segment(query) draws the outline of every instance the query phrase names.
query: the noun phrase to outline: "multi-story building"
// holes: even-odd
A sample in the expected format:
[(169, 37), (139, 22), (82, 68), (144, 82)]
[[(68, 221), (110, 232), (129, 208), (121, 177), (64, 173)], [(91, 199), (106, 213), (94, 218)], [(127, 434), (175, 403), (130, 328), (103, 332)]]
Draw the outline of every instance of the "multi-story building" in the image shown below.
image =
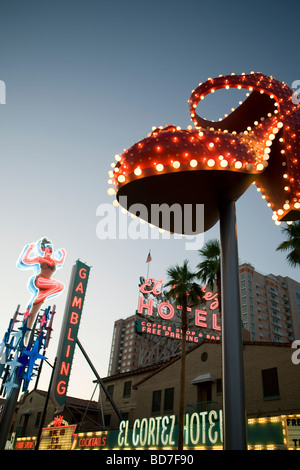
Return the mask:
[(300, 283), (290, 278), (272, 274), (264, 275), (258, 272), (249, 264), (241, 264), (240, 269), (241, 314), (244, 327), (250, 331), (251, 341), (291, 342), (295, 339), (300, 338)]
[[(264, 275), (258, 272), (249, 264), (242, 264), (239, 269), (240, 273), (240, 285), (241, 317), (244, 329), (249, 330), (251, 341), (290, 343), (296, 339), (300, 339), (300, 283), (290, 278), (272, 274)], [(140, 315), (135, 314), (125, 319), (121, 319), (115, 322), (112, 341), (108, 375), (114, 375), (119, 373), (128, 372), (147, 365), (154, 364), (160, 361), (170, 359), (180, 352), (180, 341), (173, 338), (164, 338), (144, 333), (138, 336), (135, 327), (135, 322)], [(195, 330), (194, 314), (195, 310), (189, 313), (190, 328)], [(207, 316), (207, 331), (214, 334), (211, 317)], [(180, 327), (180, 319), (175, 317), (169, 322)], [(201, 304), (199, 308), (209, 313), (209, 306)], [(155, 319), (155, 313), (153, 308), (153, 315), (147, 318), (152, 321)], [(189, 349), (194, 343), (187, 343)], [(221, 322), (218, 316), (217, 325)], [(158, 321), (163, 322), (160, 317)], [(218, 308), (213, 311), (218, 312)], [(221, 335), (221, 331), (216, 332)], [(145, 303), (150, 301), (146, 299)]]
[(109, 375), (131, 371), (143, 366), (157, 363), (165, 359), (166, 360), (180, 352), (180, 341), (167, 338), (158, 338), (154, 336), (147, 335), (140, 335), (136, 333), (135, 323), (138, 315), (133, 315), (125, 319), (117, 320), (114, 325), (113, 335), (108, 372)]
[(138, 336), (135, 334), (134, 323), (135, 314), (125, 319), (119, 319), (114, 323), (114, 327), (111, 348), (110, 358), (108, 371), (108, 375), (112, 375), (119, 372), (124, 372), (128, 369), (132, 370), (138, 367)]

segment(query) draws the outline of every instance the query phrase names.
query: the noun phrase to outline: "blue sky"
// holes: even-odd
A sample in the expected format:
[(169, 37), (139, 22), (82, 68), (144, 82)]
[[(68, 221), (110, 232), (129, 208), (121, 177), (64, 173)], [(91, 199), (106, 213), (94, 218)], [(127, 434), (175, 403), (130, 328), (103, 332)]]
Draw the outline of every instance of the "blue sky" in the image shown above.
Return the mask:
[[(298, 56), (299, 1), (263, 1), (257, 4), (234, 1), (218, 2), (211, 6), (206, 2), (190, 0), (182, 1), (87, 0), (19, 1), (1, 1), (0, 14), (0, 79), (6, 84), (6, 105), (0, 105), (0, 126), (1, 184), (0, 188), (1, 234), (1, 300), (0, 333), (4, 334), (17, 303), (25, 310), (29, 297), (26, 287), (30, 272), (17, 270), (16, 261), (24, 245), (46, 235), (57, 249), (64, 247), (67, 252), (66, 264), (55, 276), (67, 286), (72, 266), (77, 258), (92, 266), (79, 337), (102, 378), (107, 371), (114, 320), (133, 314), (137, 306), (139, 277), (147, 272), (146, 258), (150, 248), (153, 259), (150, 266), (150, 276), (163, 279), (168, 267), (188, 258), (193, 269), (200, 260), (196, 251), (186, 251), (186, 240), (100, 240), (96, 234), (98, 206), (113, 202), (107, 194), (108, 171), (115, 155), (147, 135), (152, 127), (171, 123), (185, 128), (191, 124), (187, 101), (192, 90), (207, 78), (225, 74), (259, 71), (292, 85), (300, 76)], [(276, 248), (283, 239), (281, 228), (274, 224), (271, 211), (252, 186), (237, 203), (239, 255), (241, 262), (250, 262), (258, 271), (289, 276), (299, 281), (299, 270), (288, 267), (283, 253), (276, 252)], [(69, 394), (90, 398), (93, 377), (79, 351), (77, 351), (71, 377)], [(208, 100), (198, 114), (216, 120), (237, 104), (240, 97), (225, 93)], [(53, 336), (48, 352), (49, 362), (54, 361), (67, 292), (54, 299), (57, 307)], [(219, 237), (219, 225), (204, 234), (204, 241)], [(40, 387), (47, 387), (50, 372), (45, 365)]]

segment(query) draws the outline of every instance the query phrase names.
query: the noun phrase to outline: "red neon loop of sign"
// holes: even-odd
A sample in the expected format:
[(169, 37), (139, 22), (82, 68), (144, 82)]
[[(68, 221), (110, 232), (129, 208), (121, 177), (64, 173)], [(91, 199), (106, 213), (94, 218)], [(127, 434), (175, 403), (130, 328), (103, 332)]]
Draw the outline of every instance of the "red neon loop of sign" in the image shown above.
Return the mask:
[[(175, 313), (174, 308), (170, 303), (166, 302), (161, 302), (158, 306), (158, 312), (161, 317), (162, 318), (166, 320), (173, 318), (174, 314)], [(169, 313), (164, 313), (163, 308), (166, 307), (169, 309)]]

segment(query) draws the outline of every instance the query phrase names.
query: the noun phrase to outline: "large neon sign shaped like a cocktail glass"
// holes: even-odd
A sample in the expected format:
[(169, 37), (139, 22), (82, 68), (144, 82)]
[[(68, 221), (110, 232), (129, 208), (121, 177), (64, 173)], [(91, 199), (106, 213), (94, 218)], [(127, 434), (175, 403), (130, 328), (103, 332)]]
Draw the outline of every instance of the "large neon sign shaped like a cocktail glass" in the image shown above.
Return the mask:
[(28, 304), (28, 328), (31, 328), (38, 312), (45, 300), (58, 294), (64, 289), (64, 285), (59, 281), (53, 279), (53, 273), (65, 263), (66, 251), (63, 249), (57, 250), (53, 255), (53, 248), (52, 243), (46, 238), (39, 240), (39, 241), (27, 244), (22, 251), (17, 262), (17, 267), (20, 269), (33, 269), (34, 274), (30, 279), (28, 283), (28, 289), (31, 294), (31, 297)]

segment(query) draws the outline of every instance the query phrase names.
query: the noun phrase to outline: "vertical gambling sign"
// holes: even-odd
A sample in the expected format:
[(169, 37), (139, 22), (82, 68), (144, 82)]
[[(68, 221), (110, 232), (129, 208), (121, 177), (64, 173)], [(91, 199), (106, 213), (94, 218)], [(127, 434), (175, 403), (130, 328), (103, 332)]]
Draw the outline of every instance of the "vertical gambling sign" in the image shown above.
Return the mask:
[(87, 286), (90, 268), (78, 259), (73, 267), (68, 296), (66, 304), (58, 348), (56, 364), (50, 394), (52, 400), (58, 409), (63, 409), (65, 402), (70, 375), (76, 343), (82, 312)]

